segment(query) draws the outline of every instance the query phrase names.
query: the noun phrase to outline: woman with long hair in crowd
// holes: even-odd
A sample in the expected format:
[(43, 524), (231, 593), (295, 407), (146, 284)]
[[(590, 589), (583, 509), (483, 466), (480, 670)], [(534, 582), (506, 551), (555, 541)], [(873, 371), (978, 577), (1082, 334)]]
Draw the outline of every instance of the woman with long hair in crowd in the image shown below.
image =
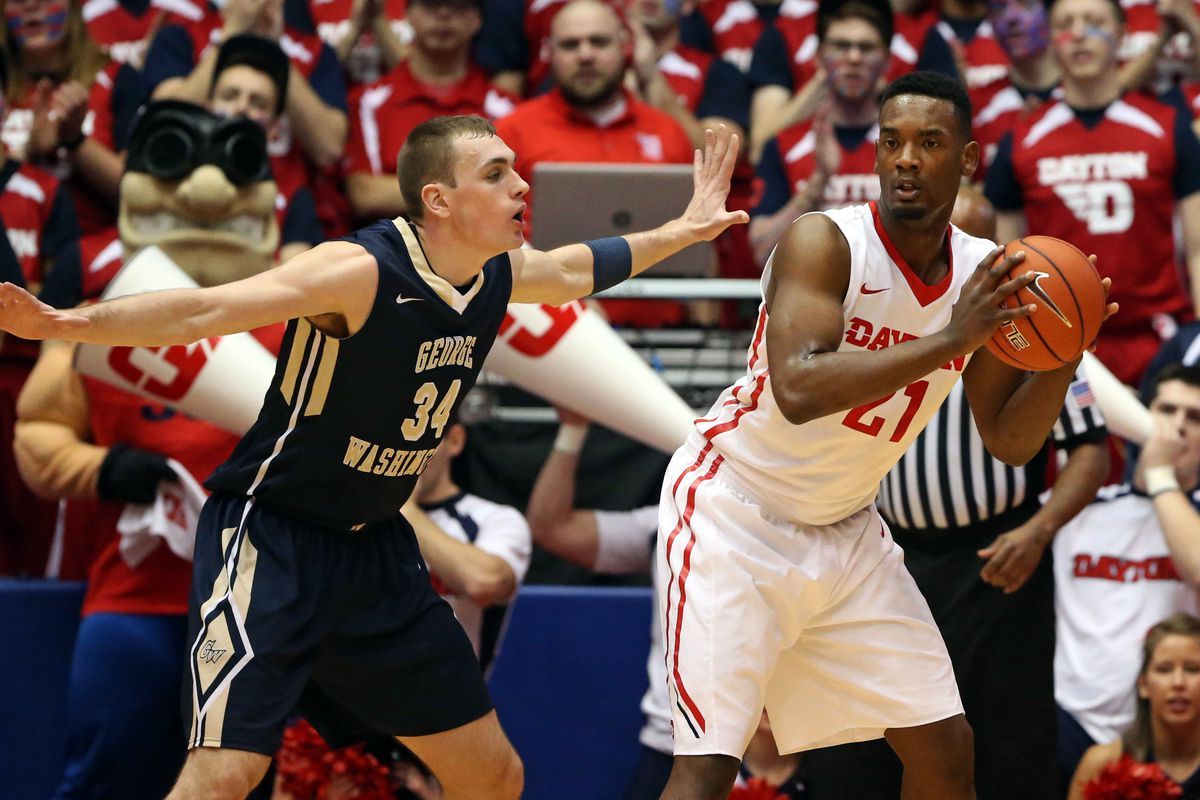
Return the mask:
[(113, 62), (89, 34), (81, 12), (82, 0), (0, 0), (5, 23), (0, 30), (0, 43), (8, 74), (1, 137), (10, 156), (47, 170), (68, 186), (81, 233), (92, 233), (114, 226), (117, 188), (124, 162), (116, 152), (124, 148), (117, 127), (131, 124), (143, 91), (134, 68)]
[(1185, 613), (1176, 613), (1151, 628), (1144, 641), (1142, 665), (1136, 680), (1136, 714), (1133, 722), (1121, 739), (1091, 747), (1084, 756), (1073, 779), (1068, 800), (1097, 800), (1134, 795), (1140, 797), (1200, 800), (1200, 619)]
[(1, 34), (9, 78), (6, 96), (8, 113), (3, 132), (4, 143), (15, 157), (44, 164), (57, 160), (58, 149), (77, 144), (87, 106), (88, 88), (108, 62), (107, 56), (88, 36), (79, 3), (73, 0), (1, 0), (4, 10), (5, 24)]

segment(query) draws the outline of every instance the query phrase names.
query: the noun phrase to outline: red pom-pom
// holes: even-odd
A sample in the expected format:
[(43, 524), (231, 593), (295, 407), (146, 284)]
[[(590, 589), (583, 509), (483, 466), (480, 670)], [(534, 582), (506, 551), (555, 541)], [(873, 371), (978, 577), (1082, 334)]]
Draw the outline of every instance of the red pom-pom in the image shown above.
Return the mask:
[(359, 800), (394, 800), (396, 789), (389, 768), (369, 753), (365, 752), (361, 744), (333, 751), (306, 721), (302, 720), (285, 731), (282, 746), (277, 755), (277, 772), (281, 789), (296, 800), (326, 800), (330, 798), (355, 798)]
[(777, 788), (764, 779), (757, 777), (753, 777), (748, 780), (745, 785), (735, 787), (729, 796), (729, 800), (788, 800), (786, 795), (779, 792)]
[(1175, 800), (1182, 797), (1182, 788), (1164, 774), (1158, 764), (1137, 762), (1127, 755), (1122, 755), (1121, 759), (1108, 763), (1101, 772), (1084, 787), (1084, 800)]

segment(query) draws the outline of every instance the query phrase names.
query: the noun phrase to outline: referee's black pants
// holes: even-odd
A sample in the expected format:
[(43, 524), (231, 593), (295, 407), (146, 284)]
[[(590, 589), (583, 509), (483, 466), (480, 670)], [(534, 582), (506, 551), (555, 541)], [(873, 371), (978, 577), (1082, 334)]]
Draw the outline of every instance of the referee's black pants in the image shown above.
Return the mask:
[[(984, 562), (975, 553), (990, 544), (998, 534), (1016, 528), (1032, 514), (1033, 509), (1018, 509), (970, 529), (911, 531), (893, 528), (893, 536), (905, 551), (905, 563), (926, 599), (947, 644), (968, 720), (974, 730), (976, 787), (978, 800), (1062, 800), (1055, 759), (1056, 715), (1053, 688), (1055, 633), (1053, 565), (1050, 547), (1026, 584), (1011, 596), (982, 582), (979, 574)], [(898, 800), (900, 793), (901, 764), (883, 740), (822, 749), (805, 754), (812, 800)]]

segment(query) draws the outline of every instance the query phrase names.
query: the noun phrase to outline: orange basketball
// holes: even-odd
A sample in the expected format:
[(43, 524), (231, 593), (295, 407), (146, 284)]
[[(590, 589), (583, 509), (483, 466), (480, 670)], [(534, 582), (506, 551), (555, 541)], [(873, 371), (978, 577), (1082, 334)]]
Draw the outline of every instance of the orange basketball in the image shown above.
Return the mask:
[(1034, 281), (1007, 298), (1005, 307), (1036, 304), (1037, 309), (1031, 316), (1001, 324), (986, 345), (990, 352), (1005, 363), (1022, 370), (1041, 371), (1055, 369), (1077, 358), (1096, 338), (1104, 315), (1106, 300), (1100, 277), (1083, 252), (1068, 242), (1048, 236), (1027, 236), (1006, 244), (1005, 257), (1021, 250), (1025, 251), (1025, 259), (1009, 274), (1009, 278), (1032, 271), (1038, 274)]

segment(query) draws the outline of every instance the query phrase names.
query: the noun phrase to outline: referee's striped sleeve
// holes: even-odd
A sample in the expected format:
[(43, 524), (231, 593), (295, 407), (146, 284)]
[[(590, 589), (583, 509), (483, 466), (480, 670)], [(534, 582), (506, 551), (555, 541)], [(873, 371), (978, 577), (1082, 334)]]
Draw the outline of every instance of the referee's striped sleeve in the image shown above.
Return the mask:
[(1057, 447), (1068, 449), (1081, 443), (1102, 441), (1108, 434), (1105, 420), (1093, 394), (1082, 365), (1077, 370), (1073, 380), (1066, 393), (1063, 408), (1052, 431), (1052, 437)]
[[(954, 386), (946, 400), (901, 459), (882, 481), (876, 502), (882, 515), (895, 525), (910, 530), (962, 528), (977, 524), (1029, 502), (1044, 488), (1044, 459), (1036, 459), (1027, 467), (1014, 467), (992, 457), (985, 448), (971, 412), (961, 380)], [(1052, 433), (1056, 447), (1064, 451), (1082, 443), (1102, 441), (1107, 435), (1106, 425), (1081, 369), (1068, 389), (1063, 407)]]

